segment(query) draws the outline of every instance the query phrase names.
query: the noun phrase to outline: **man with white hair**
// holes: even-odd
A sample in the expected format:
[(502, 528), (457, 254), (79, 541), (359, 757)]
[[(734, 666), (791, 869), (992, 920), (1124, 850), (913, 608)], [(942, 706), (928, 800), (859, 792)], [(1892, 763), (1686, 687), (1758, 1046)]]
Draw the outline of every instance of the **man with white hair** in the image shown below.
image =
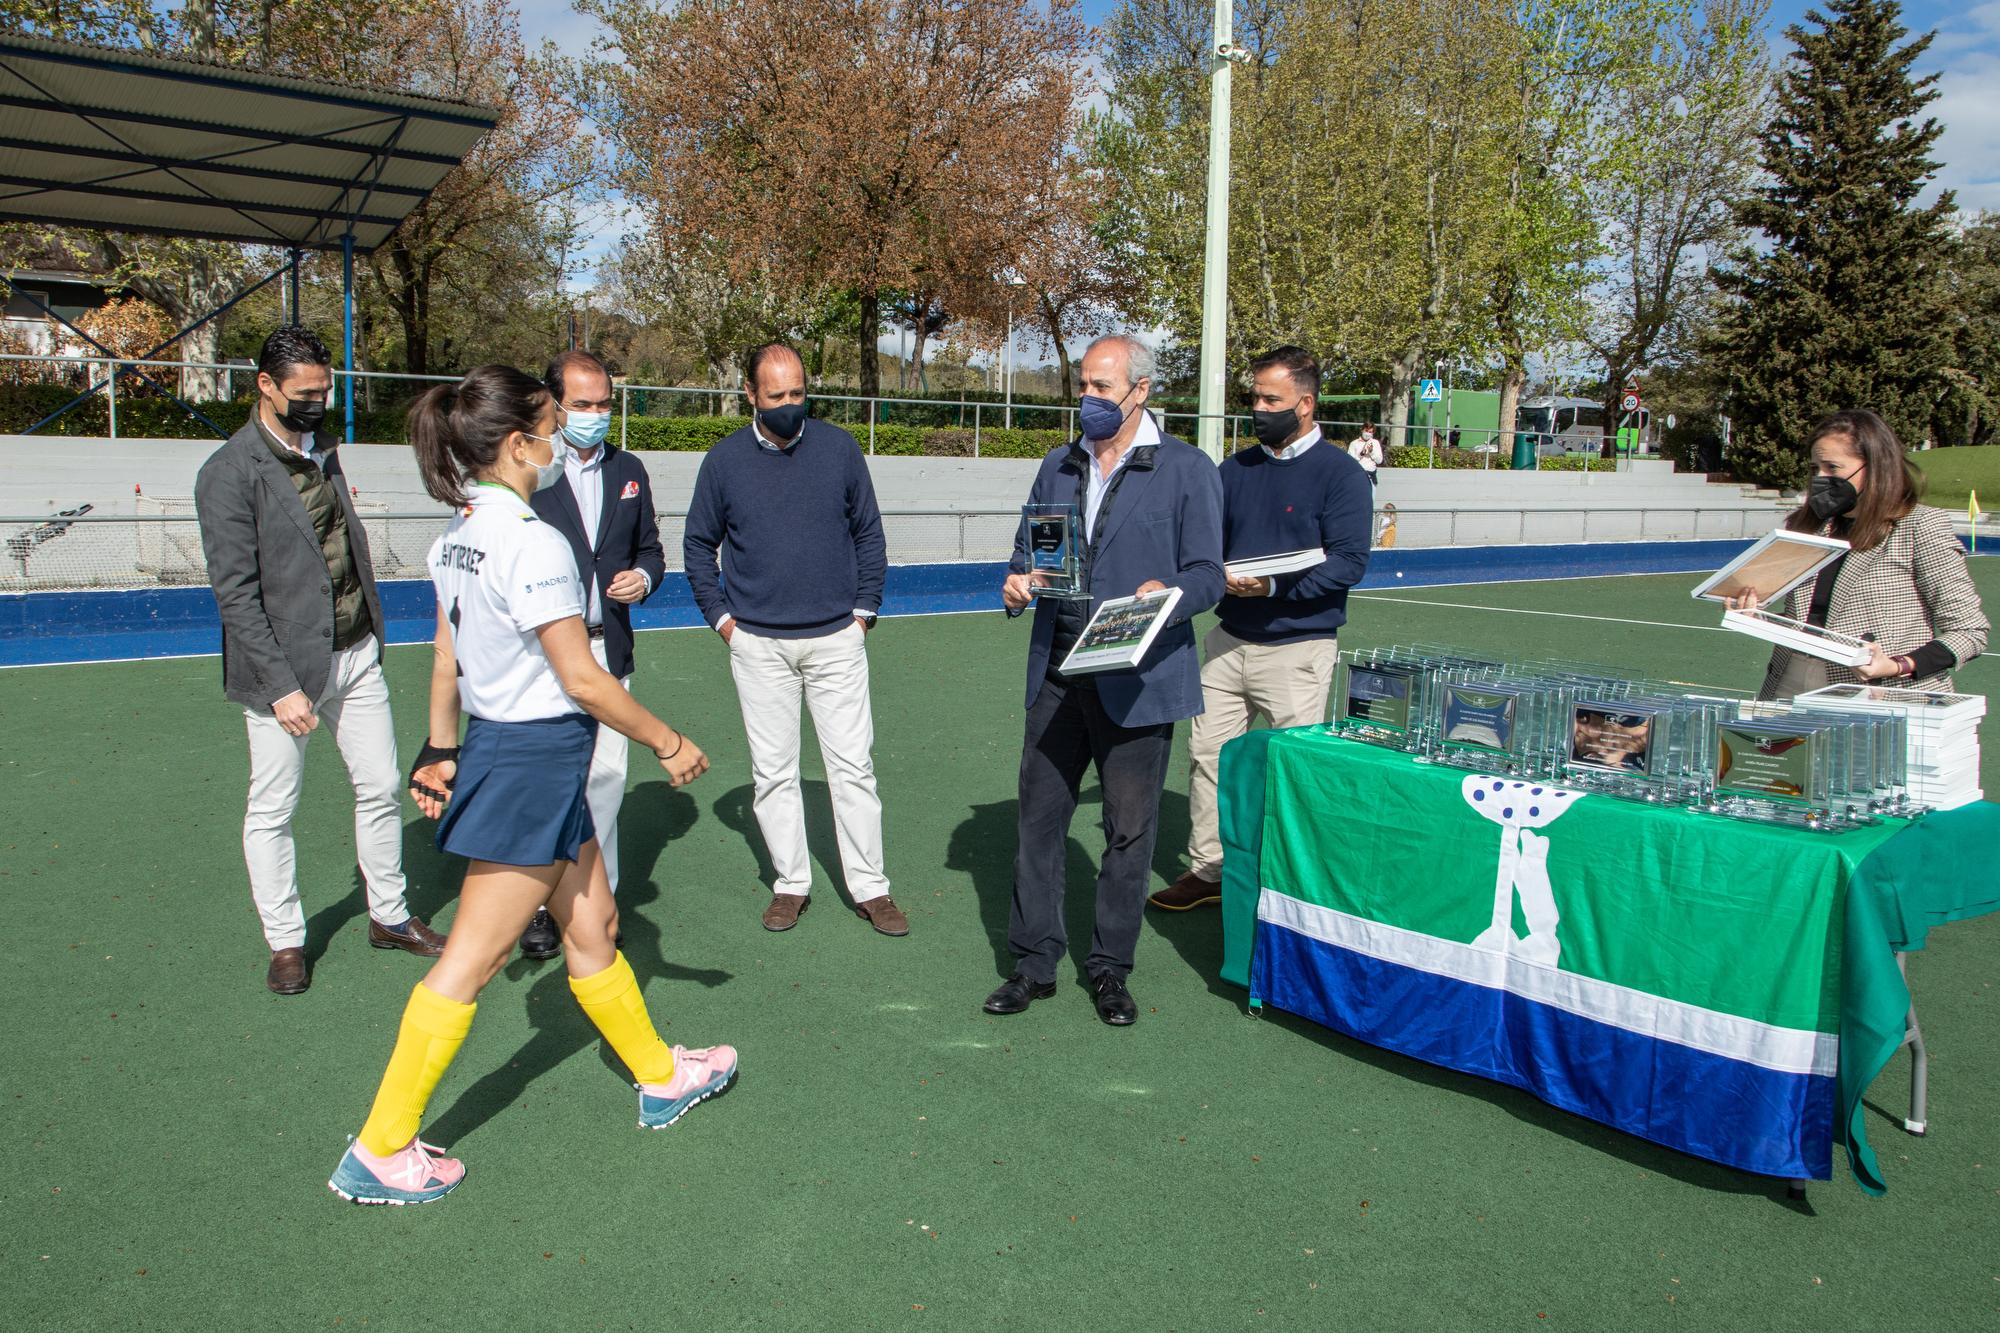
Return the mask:
[[(1193, 446), (1163, 434), (1145, 406), (1154, 385), (1154, 354), (1137, 338), (1113, 334), (1093, 342), (1081, 361), (1080, 439), (1047, 455), (1028, 498), (1035, 505), (1075, 505), (1089, 600), (1043, 598), (1036, 606), (1028, 655), (1025, 735), (1019, 774), (1017, 850), (1008, 942), (1018, 967), (984, 1002), (988, 1014), (1015, 1014), (1054, 994), (1056, 972), (1067, 950), (1064, 908), (1067, 836), (1084, 774), (1094, 763), (1102, 790), (1106, 847), (1097, 879), (1095, 931), (1083, 969), (1099, 1018), (1114, 1027), (1133, 1024), (1138, 1011), (1125, 982), (1133, 967), (1175, 723), (1202, 713), (1203, 700), (1192, 618), (1216, 604), (1223, 594), (1222, 489), (1215, 466)], [(1093, 613), (1107, 600), (1151, 593), (1172, 586), (1182, 595), (1143, 659), (1130, 669), (1065, 677), (1059, 668)], [(1002, 597), (1010, 616), (1018, 616), (1036, 599), (1025, 541), (1018, 538)]]

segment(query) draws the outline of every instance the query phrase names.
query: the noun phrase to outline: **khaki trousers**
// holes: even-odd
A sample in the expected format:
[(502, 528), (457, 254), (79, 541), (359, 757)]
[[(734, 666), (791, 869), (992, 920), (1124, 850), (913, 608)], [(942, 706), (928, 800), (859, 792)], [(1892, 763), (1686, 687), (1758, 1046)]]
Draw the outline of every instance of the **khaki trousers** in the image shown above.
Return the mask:
[(1192, 872), (1205, 880), (1220, 881), (1224, 852), (1219, 835), (1217, 792), (1220, 752), (1227, 742), (1245, 734), (1261, 714), (1277, 729), (1325, 722), (1337, 651), (1337, 638), (1326, 638), (1271, 645), (1244, 642), (1217, 625), (1204, 640), (1205, 661), (1201, 676), (1206, 711), (1193, 720), (1190, 736), (1189, 796), (1191, 825), (1189, 852)]

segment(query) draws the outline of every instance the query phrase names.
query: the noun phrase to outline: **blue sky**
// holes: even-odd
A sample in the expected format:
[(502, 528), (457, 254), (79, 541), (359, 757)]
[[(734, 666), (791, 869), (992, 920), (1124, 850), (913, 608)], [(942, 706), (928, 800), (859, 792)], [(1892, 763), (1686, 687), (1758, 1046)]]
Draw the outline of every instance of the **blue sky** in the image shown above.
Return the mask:
[[(1929, 111), (1947, 126), (1938, 151), (1943, 165), (1937, 183), (1956, 190), (1960, 208), (2000, 210), (2000, 90), (2000, 0), (1971, 4), (1945, 4), (1930, 0), (1913, 0), (1904, 6), (1904, 24), (1914, 33), (1936, 28), (1938, 36), (1918, 68), (1940, 74), (1940, 96)], [(583, 54), (598, 31), (596, 22), (576, 15), (566, 0), (519, 0), (525, 35), (533, 42), (546, 37), (571, 54)], [(591, 218), (593, 234), (585, 255), (592, 259), (607, 250), (630, 223), (615, 201)], [(1767, 23), (1773, 50), (1789, 49), (1781, 36), (1786, 25), (1798, 21), (1810, 6), (1801, 0), (1776, 0)], [(1098, 22), (1114, 8), (1113, 0), (1084, 0), (1085, 17)], [(589, 287), (591, 278), (580, 273), (577, 286)]]

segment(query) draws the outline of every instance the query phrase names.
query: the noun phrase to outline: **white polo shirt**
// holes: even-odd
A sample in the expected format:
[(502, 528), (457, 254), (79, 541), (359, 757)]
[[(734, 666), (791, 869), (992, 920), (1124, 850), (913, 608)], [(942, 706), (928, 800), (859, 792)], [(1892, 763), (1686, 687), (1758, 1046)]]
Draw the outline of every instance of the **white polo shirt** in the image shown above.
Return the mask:
[(470, 501), (459, 509), (447, 530), (431, 547), (428, 562), (439, 605), (445, 608), (458, 664), (460, 702), (467, 714), (491, 721), (512, 722), (544, 719), (581, 711), (564, 690), (535, 633), (546, 624), (584, 613), (584, 595), (567, 538), (540, 520), (527, 503), (506, 486), (474, 484)]

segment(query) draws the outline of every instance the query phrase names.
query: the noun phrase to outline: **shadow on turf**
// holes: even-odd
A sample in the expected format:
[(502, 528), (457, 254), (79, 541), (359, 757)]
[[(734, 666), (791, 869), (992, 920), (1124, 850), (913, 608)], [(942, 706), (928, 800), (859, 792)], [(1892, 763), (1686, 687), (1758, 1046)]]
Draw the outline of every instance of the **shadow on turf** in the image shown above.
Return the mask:
[[(621, 882), (618, 898), (624, 953), (644, 983), (656, 978), (717, 988), (733, 978), (726, 970), (686, 968), (666, 960), (660, 928), (645, 909), (662, 897), (660, 863), (668, 846), (691, 830), (699, 816), (698, 803), (663, 780), (645, 783), (628, 793), (619, 817)], [(517, 956), (508, 963), (504, 973), (511, 979), (534, 977), (525, 998), (534, 1035), (501, 1065), (476, 1081), (425, 1131), (441, 1144), (456, 1144), (523, 1096), (536, 1080), (600, 1038), (576, 1005), (561, 958), (537, 962)], [(600, 1058), (618, 1080), (629, 1081), (629, 1073), (607, 1047), (600, 1048)]]
[[(954, 829), (948, 843), (945, 868), (970, 874), (998, 974), (1003, 977), (1015, 970), (1015, 959), (1007, 944), (1013, 889), (1013, 865), (1017, 842), (1017, 800), (973, 806), (971, 815)], [(1064, 917), (1070, 952), (1081, 978), (1094, 928), (1096, 878), (1102, 847), (1101, 788), (1089, 787), (1082, 790), (1066, 849)], [(1176, 849), (1185, 847), (1187, 820), (1185, 795), (1170, 791), (1163, 795), (1159, 836), (1162, 846), (1171, 838)], [(1078, 825), (1097, 828), (1098, 852), (1093, 854), (1075, 835)], [(1096, 818), (1085, 817), (1085, 805), (1101, 804)], [(1163, 855), (1156, 851), (1154, 866), (1158, 870)], [(1218, 968), (1221, 954), (1219, 939), (1215, 951)], [(1147, 892), (1159, 886), (1148, 883)]]
[[(815, 884), (823, 880), (832, 886), (842, 907), (852, 908), (839, 858), (829, 787), (823, 780), (802, 779), (800, 783), (809, 851), (814, 869)], [(777, 874), (753, 812), (753, 786), (746, 784), (726, 791), (713, 802), (713, 811), (722, 823), (740, 836), (755, 858), (758, 894), (753, 895), (756, 911), (761, 913)]]

